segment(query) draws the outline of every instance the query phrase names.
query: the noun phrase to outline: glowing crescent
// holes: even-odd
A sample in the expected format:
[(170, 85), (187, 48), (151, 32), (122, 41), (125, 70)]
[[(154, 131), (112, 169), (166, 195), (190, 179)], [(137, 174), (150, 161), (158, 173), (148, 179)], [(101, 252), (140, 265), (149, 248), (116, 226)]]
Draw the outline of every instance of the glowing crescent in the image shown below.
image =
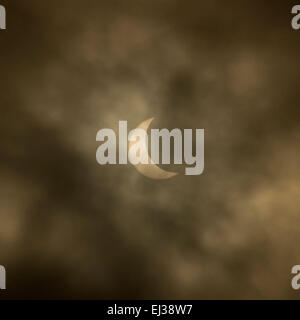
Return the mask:
[[(169, 172), (162, 169), (152, 162), (151, 158), (148, 153), (148, 164), (142, 164), (140, 163), (136, 165), (134, 165), (138, 172), (149, 178), (156, 179), (168, 179), (173, 177), (177, 175), (177, 173), (173, 172)], [(138, 129), (142, 129), (146, 131), (147, 133), (148, 128), (153, 120), (155, 118), (151, 118), (141, 123), (137, 128)], [(137, 142), (129, 142), (129, 148), (136, 143)], [(144, 150), (147, 150), (145, 146)]]

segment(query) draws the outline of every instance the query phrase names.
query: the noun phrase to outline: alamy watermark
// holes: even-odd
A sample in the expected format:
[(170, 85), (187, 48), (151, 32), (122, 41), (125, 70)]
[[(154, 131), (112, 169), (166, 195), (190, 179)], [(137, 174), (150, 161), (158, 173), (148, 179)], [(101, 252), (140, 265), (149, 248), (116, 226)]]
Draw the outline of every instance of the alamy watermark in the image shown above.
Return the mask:
[(4, 30), (5, 28), (6, 30), (6, 10), (4, 6), (0, 5), (0, 29)]
[[(171, 141), (173, 141), (173, 151), (172, 161), (175, 165), (184, 163), (188, 165), (185, 169), (185, 175), (201, 175), (204, 169), (204, 129), (195, 129), (195, 133), (190, 129), (174, 129), (170, 131), (167, 129), (151, 129), (150, 137), (148, 137), (147, 129), (154, 118), (151, 118), (141, 123), (136, 129), (132, 130), (128, 133), (127, 128), (127, 121), (119, 121), (119, 136), (118, 141), (119, 151), (117, 160), (117, 139), (115, 131), (107, 128), (99, 130), (96, 137), (96, 141), (104, 142), (98, 148), (96, 154), (97, 161), (100, 165), (111, 164), (127, 164), (129, 162), (135, 166), (138, 171), (151, 178), (158, 179), (166, 179), (178, 174), (166, 171), (158, 167), (157, 164), (171, 164)], [(151, 156), (149, 155), (148, 146), (149, 138), (151, 138)]]
[(6, 289), (6, 271), (4, 267), (0, 265), (0, 290), (2, 290)]
[(300, 28), (300, 5), (296, 5), (294, 6), (293, 7), (291, 13), (295, 15), (294, 16), (291, 21), (292, 28), (295, 30), (299, 30)]
[(292, 268), (291, 273), (294, 274), (294, 277), (292, 278), (291, 285), (294, 290), (299, 290), (300, 288), (300, 265), (294, 265)]

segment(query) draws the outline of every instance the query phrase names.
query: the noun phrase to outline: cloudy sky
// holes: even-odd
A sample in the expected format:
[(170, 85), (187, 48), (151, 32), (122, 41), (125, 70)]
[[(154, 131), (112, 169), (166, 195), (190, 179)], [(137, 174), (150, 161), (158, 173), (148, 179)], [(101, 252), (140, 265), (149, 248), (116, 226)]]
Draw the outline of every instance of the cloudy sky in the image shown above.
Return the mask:
[[(268, 2), (256, 1), (137, 0), (79, 1), (0, 0), (7, 10), (7, 30), (0, 32), (1, 107), (0, 128), (0, 264), (6, 266), (8, 276), (6, 298), (186, 298), (199, 299), (298, 298), (299, 294), (291, 289), (291, 267), (300, 263), (300, 211), (299, 180), (300, 176), (299, 77), (300, 33), (291, 29), (291, 4), (285, 0)], [(205, 128), (205, 172), (199, 176), (184, 176), (184, 166), (170, 165), (165, 169), (179, 172), (179, 176), (163, 181), (151, 180), (138, 173), (132, 165), (101, 166), (96, 163), (96, 132), (105, 127), (117, 130), (119, 120), (127, 120), (129, 130), (153, 116), (152, 128)]]

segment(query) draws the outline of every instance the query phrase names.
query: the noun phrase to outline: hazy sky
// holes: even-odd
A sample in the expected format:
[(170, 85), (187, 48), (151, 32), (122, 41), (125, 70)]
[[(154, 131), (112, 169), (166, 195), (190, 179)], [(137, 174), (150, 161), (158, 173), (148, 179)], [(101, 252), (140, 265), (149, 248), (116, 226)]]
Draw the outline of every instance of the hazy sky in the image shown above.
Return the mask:
[[(0, 31), (1, 108), (0, 127), (0, 264), (6, 266), (8, 276), (6, 297), (13, 298), (244, 298), (298, 298), (299, 294), (291, 289), (291, 267), (300, 263), (298, 244), (300, 240), (299, 147), (300, 138), (298, 93), (299, 81), (300, 32), (291, 30), (291, 5), (286, 1), (202, 1), (148, 0), (74, 1), (0, 0), (7, 10), (7, 31)], [(169, 180), (155, 181), (140, 175), (132, 165), (101, 166), (96, 163), (96, 132), (103, 127), (117, 129), (119, 120), (128, 120), (129, 130), (153, 116), (152, 128), (205, 128), (205, 172), (200, 176), (184, 176), (184, 166), (165, 166), (181, 174)]]

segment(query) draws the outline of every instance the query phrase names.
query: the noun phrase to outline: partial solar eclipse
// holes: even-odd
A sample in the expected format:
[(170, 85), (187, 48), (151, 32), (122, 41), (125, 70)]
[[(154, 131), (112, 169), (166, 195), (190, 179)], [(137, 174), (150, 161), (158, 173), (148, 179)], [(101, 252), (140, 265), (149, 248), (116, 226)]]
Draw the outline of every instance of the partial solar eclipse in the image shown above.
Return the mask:
[[(143, 144), (143, 148), (140, 148), (140, 152), (144, 152), (145, 154), (139, 156), (144, 158), (148, 158), (148, 164), (144, 164), (140, 163), (134, 165), (137, 171), (141, 173), (143, 175), (149, 178), (159, 180), (172, 178), (178, 174), (174, 172), (169, 172), (165, 170), (162, 169), (155, 164), (153, 162), (147, 151), (147, 145), (145, 140), (138, 143)], [(146, 133), (150, 125), (154, 118), (151, 118), (141, 123), (136, 129), (142, 129), (146, 131)], [(130, 141), (129, 144), (129, 150), (136, 142), (137, 141), (134, 142)]]

